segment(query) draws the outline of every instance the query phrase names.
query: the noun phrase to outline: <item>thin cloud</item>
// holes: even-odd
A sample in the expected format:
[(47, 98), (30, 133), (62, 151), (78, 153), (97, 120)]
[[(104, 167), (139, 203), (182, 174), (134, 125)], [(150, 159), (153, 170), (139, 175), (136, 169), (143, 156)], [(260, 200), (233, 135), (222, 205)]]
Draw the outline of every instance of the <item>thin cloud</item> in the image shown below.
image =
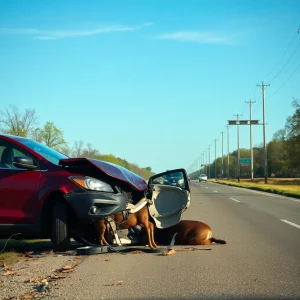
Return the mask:
[(88, 36), (120, 32), (132, 31), (140, 29), (141, 27), (148, 26), (152, 25), (152, 23), (146, 23), (141, 26), (132, 27), (116, 25), (88, 30), (69, 30), (71, 31), (63, 30), (42, 30), (27, 28), (0, 28), (0, 34), (13, 35), (26, 35), (30, 36), (35, 39), (51, 40), (69, 38), (84, 36)]
[(191, 42), (205, 44), (228, 44), (229, 42), (227, 37), (210, 32), (200, 31), (180, 31), (176, 32), (164, 34), (157, 36), (158, 39), (173, 40), (183, 42)]

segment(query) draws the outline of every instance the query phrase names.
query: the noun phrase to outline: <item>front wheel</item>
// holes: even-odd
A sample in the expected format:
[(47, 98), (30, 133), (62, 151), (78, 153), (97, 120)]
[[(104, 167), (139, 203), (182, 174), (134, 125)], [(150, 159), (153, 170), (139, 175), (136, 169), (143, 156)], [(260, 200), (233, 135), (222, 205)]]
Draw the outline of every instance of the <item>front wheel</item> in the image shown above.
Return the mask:
[(52, 214), (52, 232), (51, 241), (53, 246), (53, 250), (56, 251), (65, 251), (69, 249), (71, 244), (70, 243), (70, 238), (68, 232), (68, 211), (66, 203), (61, 202), (57, 202), (53, 207)]

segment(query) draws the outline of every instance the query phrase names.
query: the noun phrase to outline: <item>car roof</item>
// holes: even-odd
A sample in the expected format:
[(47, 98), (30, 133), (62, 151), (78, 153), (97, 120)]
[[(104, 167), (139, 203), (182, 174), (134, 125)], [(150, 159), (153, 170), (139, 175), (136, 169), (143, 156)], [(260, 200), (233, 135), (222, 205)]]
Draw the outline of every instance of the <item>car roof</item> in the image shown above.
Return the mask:
[(28, 138), (15, 135), (0, 133), (0, 137), (5, 137), (10, 138), (15, 140), (22, 139), (29, 140)]

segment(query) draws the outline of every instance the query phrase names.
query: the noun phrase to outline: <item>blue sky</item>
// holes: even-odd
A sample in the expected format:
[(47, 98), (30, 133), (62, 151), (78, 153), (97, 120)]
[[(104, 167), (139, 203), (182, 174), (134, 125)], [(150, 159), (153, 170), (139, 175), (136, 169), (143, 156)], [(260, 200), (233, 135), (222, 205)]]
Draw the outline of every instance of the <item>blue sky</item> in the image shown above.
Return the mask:
[[(267, 142), (277, 130), (284, 128), (286, 118), (293, 113), (292, 100), (300, 98), (300, 0), (207, 1), (145, 0), (76, 1), (0, 0), (0, 110), (14, 104), (22, 111), (33, 108), (39, 117), (39, 127), (51, 120), (64, 133), (64, 137), (70, 146), (81, 139), (85, 144), (90, 143), (103, 154), (112, 154), (143, 167), (149, 166), (156, 172), (182, 167), (190, 171), (196, 170), (202, 153), (210, 147), (211, 159), (214, 158), (214, 140), (217, 139), (217, 156), (221, 156), (222, 130), (224, 134), (224, 154), (228, 152), (226, 130), (227, 120), (235, 120), (234, 114), (241, 114), (240, 119), (249, 119), (250, 107), (245, 101), (253, 100), (252, 118), (262, 121), (262, 91), (257, 85), (263, 81), (271, 86), (266, 88), (266, 122)], [(249, 148), (249, 126), (240, 126), (240, 148)], [(263, 144), (263, 127), (253, 126), (253, 146)], [(237, 127), (231, 126), (229, 130), (230, 152), (237, 149)]]

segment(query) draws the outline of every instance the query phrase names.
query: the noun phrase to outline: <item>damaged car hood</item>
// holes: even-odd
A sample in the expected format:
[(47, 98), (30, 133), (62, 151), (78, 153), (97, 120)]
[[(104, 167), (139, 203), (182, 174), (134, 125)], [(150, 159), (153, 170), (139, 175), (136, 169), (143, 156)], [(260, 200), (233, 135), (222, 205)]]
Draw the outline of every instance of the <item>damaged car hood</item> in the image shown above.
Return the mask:
[(147, 189), (147, 184), (144, 178), (143, 178), (127, 169), (115, 164), (107, 162), (89, 158), (70, 158), (66, 159), (61, 159), (58, 164), (65, 168), (72, 167), (76, 167), (85, 169), (90, 166), (96, 168), (101, 172), (111, 177), (122, 181), (127, 183), (131, 185), (134, 189), (142, 191)]

